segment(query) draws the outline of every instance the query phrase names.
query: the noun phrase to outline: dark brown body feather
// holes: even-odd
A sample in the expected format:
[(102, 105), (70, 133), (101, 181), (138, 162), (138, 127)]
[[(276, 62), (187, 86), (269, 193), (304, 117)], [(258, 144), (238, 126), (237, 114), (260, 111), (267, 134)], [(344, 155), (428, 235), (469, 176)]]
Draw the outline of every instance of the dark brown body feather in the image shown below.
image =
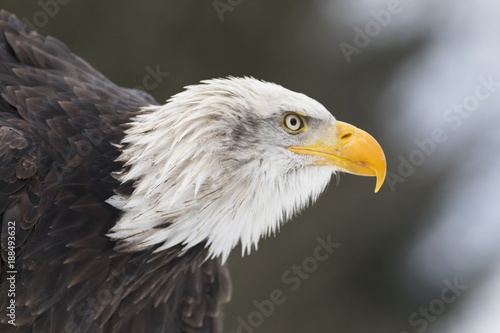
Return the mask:
[[(131, 253), (114, 252), (114, 244), (105, 235), (119, 217), (119, 212), (105, 202), (120, 185), (110, 174), (122, 167), (114, 161), (120, 152), (112, 145), (121, 141), (125, 123), (143, 106), (156, 103), (152, 97), (142, 92), (118, 87), (73, 53), (60, 41), (31, 32), (13, 15), (2, 10), (0, 20), (0, 219), (1, 227), (0, 332), (169, 332), (220, 332), (220, 305), (229, 299), (230, 283), (227, 271), (218, 260), (206, 260), (206, 251), (203, 243), (180, 256), (178, 247), (154, 254), (153, 250)], [(8, 222), (16, 222), (16, 288), (15, 292), (16, 310), (15, 327), (7, 323), (8, 286), (7, 229)], [(122, 187), (121, 191), (128, 192), (130, 188)]]

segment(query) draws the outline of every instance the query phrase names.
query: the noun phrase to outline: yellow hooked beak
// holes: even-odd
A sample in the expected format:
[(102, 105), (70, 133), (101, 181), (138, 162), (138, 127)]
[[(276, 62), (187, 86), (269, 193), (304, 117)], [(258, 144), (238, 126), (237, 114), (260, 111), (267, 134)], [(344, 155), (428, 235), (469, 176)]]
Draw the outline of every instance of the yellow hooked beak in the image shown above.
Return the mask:
[(364, 176), (373, 176), (377, 177), (375, 192), (378, 192), (385, 179), (386, 173), (386, 161), (384, 153), (381, 147), (375, 139), (368, 133), (349, 124), (337, 121), (335, 125), (329, 126), (324, 136), (311, 145), (287, 147), (290, 151), (300, 154), (312, 154), (320, 157), (313, 163), (316, 165), (333, 165), (348, 173)]

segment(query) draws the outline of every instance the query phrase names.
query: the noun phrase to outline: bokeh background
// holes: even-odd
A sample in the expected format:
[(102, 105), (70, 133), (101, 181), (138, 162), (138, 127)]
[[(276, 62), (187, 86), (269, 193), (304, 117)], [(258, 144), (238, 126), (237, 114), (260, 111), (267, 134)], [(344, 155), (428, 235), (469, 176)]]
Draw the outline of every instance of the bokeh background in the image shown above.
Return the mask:
[[(277, 236), (261, 241), (258, 251), (242, 258), (238, 247), (229, 259), (234, 287), (232, 302), (225, 306), (225, 332), (373, 332), (498, 333), (500, 329), (500, 14), (500, 1), (460, 0), (327, 0), (300, 1), (294, 0), (144, 1), (50, 0), (31, 1), (3, 0), (0, 6), (12, 12), (43, 34), (55, 36), (113, 81), (125, 87), (143, 87), (161, 103), (187, 85), (209, 78), (246, 75), (274, 82), (317, 99), (339, 119), (363, 128), (377, 138), (386, 152), (390, 177), (379, 193), (373, 195), (374, 179), (343, 175), (333, 182), (317, 204), (284, 226)], [(328, 238), (341, 246), (306, 277), (300, 278), (300, 286), (292, 291), (282, 275), (311, 257), (320, 237)], [(259, 312), (254, 302), (263, 303), (274, 289), (282, 290), (286, 300), (274, 307), (272, 314)], [(151, 70), (163, 73), (152, 81)]]

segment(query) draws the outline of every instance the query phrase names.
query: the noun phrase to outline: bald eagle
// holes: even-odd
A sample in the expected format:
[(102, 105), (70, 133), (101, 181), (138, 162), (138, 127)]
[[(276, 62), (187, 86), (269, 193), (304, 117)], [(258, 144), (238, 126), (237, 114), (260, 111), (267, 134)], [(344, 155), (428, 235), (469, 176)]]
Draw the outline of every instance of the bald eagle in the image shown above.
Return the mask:
[(1, 265), (0, 332), (221, 332), (221, 305), (230, 299), (231, 286), (225, 262), (231, 250), (240, 243), (247, 254), (262, 236), (270, 234), (319, 196), (335, 172), (342, 171), (377, 178), (376, 191), (382, 186), (386, 171), (385, 157), (379, 144), (366, 132), (338, 121), (317, 101), (277, 85), (248, 77), (207, 80), (187, 88), (160, 105), (145, 92), (118, 87), (73, 53), (59, 40), (32, 32), (13, 15), (2, 10), (0, 24), (0, 176)]

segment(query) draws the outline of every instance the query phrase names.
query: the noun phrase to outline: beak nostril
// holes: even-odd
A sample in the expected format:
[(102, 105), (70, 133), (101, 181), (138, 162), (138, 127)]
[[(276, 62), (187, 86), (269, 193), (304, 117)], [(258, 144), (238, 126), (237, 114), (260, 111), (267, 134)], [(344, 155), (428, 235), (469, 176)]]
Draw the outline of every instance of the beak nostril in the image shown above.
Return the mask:
[(348, 132), (343, 134), (342, 133), (341, 140), (346, 140), (352, 137), (353, 134), (351, 132)]

